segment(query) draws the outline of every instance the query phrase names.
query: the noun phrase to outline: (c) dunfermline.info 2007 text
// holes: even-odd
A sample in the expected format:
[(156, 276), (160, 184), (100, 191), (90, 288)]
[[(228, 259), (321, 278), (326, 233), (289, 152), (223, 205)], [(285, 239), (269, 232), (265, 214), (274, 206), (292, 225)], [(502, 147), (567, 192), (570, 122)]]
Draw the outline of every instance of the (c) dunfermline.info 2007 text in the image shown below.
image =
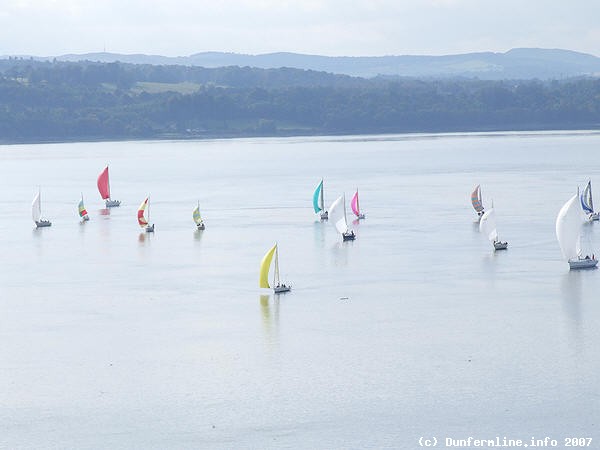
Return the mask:
[(477, 438), (470, 436), (465, 438), (447, 437), (443, 438), (443, 440), (439, 440), (435, 437), (420, 437), (418, 442), (421, 447), (432, 447), (443, 446), (448, 448), (452, 447), (461, 448), (469, 447), (480, 448), (524, 448), (549, 447), (549, 448), (561, 446), (561, 447), (590, 447), (593, 439), (589, 437), (569, 437), (558, 439), (547, 437), (540, 438), (532, 437), (528, 439), (512, 439), (507, 437)]

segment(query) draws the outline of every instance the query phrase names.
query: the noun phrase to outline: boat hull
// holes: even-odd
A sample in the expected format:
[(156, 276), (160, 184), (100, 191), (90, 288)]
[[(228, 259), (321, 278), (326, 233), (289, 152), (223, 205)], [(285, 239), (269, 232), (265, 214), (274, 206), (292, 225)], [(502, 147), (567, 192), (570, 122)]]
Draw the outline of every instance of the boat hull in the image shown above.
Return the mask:
[(351, 232), (342, 233), (343, 242), (344, 241), (351, 241), (355, 240), (356, 235), (355, 234), (352, 230)]
[(48, 220), (41, 220), (35, 222), (37, 228), (49, 227), (53, 224)]
[(329, 212), (325, 211), (320, 214), (320, 219), (321, 221), (325, 221), (328, 220), (328, 213)]
[(145, 230), (147, 233), (154, 232), (154, 224), (150, 225), (148, 225), (145, 229)]
[(594, 268), (598, 265), (598, 260), (591, 258), (585, 259), (587, 258), (582, 258), (584, 259), (570, 260), (568, 261), (571, 270), (585, 269), (589, 269)]
[(589, 215), (589, 221), (596, 221), (600, 220), (600, 213), (593, 213)]
[(272, 289), (274, 289), (274, 293), (279, 294), (279, 293), (283, 293), (291, 291), (291, 286), (288, 286), (283, 284), (279, 286), (276, 286)]
[(204, 223), (199, 224), (197, 226), (197, 230), (205, 230), (205, 227)]
[(496, 250), (506, 250), (508, 246), (508, 243), (506, 242), (495, 242), (493, 243), (495, 251)]
[(119, 207), (121, 203), (119, 200), (113, 200), (107, 199), (105, 202), (106, 207), (109, 208), (115, 207)]
[(356, 216), (357, 221), (358, 220), (365, 219), (365, 214), (361, 213), (360, 214)]

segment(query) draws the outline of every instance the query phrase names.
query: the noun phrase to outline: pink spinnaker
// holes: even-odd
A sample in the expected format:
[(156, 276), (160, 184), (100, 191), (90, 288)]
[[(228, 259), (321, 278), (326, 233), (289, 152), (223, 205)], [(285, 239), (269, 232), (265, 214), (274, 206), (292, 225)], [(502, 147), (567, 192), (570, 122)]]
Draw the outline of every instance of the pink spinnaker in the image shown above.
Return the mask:
[(350, 203), (353, 213), (358, 217), (360, 214), (359, 204), (358, 195), (358, 189), (352, 198)]

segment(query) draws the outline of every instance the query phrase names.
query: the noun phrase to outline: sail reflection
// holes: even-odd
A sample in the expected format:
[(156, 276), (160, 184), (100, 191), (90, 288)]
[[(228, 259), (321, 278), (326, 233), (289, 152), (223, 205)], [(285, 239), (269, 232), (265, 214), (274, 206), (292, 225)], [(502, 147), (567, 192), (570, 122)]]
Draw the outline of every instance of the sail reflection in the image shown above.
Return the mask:
[(582, 345), (582, 316), (581, 312), (582, 292), (582, 277), (587, 273), (583, 272), (569, 270), (563, 277), (561, 284), (561, 291), (563, 299), (563, 307), (567, 324), (569, 331), (569, 337), (570, 343), (576, 351), (576, 353), (580, 353)]
[(261, 307), (261, 316), (265, 339), (266, 344), (270, 347), (274, 347), (278, 344), (279, 338), (278, 334), (279, 330), (279, 309), (280, 305), (279, 296), (274, 296), (273, 302), (270, 302), (270, 295), (261, 294), (259, 298)]

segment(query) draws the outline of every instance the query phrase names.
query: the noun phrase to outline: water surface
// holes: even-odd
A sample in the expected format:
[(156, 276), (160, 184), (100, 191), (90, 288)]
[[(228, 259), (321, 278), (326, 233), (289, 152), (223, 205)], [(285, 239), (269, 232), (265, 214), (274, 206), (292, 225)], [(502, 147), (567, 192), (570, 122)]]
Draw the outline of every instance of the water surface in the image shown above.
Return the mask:
[[(589, 179), (600, 190), (599, 133), (561, 133), (436, 135), (169, 142), (127, 142), (0, 146), (0, 386), (0, 448), (324, 448), (416, 448), (419, 436), (529, 439), (533, 437), (592, 437), (599, 443), (599, 313), (600, 271), (569, 272), (555, 240), (554, 221), (559, 208)], [(331, 224), (318, 222), (311, 209), (312, 191), (324, 177), (326, 204), (359, 188), (367, 219), (353, 226), (357, 241), (343, 244)], [(509, 241), (509, 251), (496, 253), (475, 227), (469, 196), (475, 185), (481, 183), (485, 205), (495, 204), (500, 237)], [(282, 277), (294, 286), (293, 293), (278, 296), (257, 287), (259, 261), (275, 241), (279, 244)], [(113, 195), (123, 205), (106, 214), (95, 186), (96, 176), (109, 162)], [(39, 185), (42, 192), (43, 214), (54, 222), (50, 229), (34, 230), (29, 207)], [(148, 194), (155, 234), (146, 236), (136, 224), (136, 208)], [(583, 226), (583, 248), (600, 254), (599, 223)], [(199, 200), (207, 229), (196, 232), (191, 213)], [(92, 220), (79, 224), (77, 204), (82, 193)]]

